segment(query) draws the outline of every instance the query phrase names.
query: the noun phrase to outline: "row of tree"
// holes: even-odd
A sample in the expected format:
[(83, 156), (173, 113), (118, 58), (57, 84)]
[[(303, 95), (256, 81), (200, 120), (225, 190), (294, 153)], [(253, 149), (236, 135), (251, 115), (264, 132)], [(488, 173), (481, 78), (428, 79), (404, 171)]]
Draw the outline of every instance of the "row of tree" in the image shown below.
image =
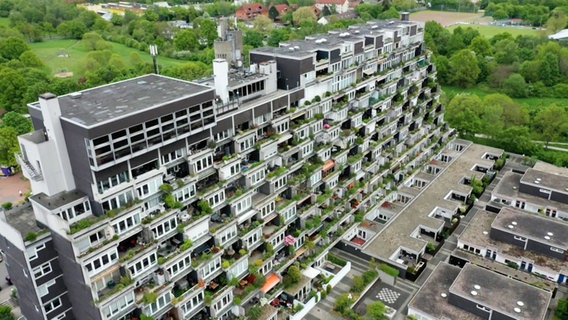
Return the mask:
[(480, 84), (485, 84), (511, 96), (520, 98), (532, 96), (568, 98), (568, 48), (562, 46), (557, 42), (548, 40), (545, 36), (534, 36), (524, 35), (514, 38), (508, 33), (499, 34), (489, 39), (480, 35), (478, 31), (470, 27), (466, 28), (458, 27), (451, 33), (436, 22), (427, 22), (425, 28), (426, 33), (425, 38), (426, 45), (433, 51), (438, 73), (438, 79), (443, 84), (452, 84), (465, 88)]
[[(512, 152), (536, 157), (561, 166), (568, 165), (568, 154), (553, 158), (544, 152), (543, 147), (549, 147), (549, 142), (568, 139), (568, 113), (565, 108), (554, 104), (549, 105), (531, 114), (526, 109), (521, 107), (505, 94), (491, 94), (482, 98), (473, 94), (459, 94), (452, 98), (445, 111), (445, 120), (453, 127), (459, 130), (461, 136), (466, 138), (485, 142)], [(544, 145), (534, 142), (535, 139), (544, 141)]]

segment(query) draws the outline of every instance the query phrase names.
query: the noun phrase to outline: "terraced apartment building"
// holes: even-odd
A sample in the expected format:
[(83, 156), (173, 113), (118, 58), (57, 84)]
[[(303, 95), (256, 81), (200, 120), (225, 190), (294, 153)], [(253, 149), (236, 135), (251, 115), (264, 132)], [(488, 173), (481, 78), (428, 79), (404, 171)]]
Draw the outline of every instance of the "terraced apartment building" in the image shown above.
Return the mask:
[[(334, 276), (325, 265), (328, 250), (343, 239), (350, 240), (357, 236), (366, 214), (402, 181), (417, 171), (452, 134), (444, 126), (435, 69), (423, 44), (423, 27), (405, 19), (401, 20), (377, 21), (281, 44), (279, 48), (259, 48), (250, 51), (250, 68), (231, 67), (228, 57), (219, 56), (213, 61), (215, 77), (193, 83), (152, 74), (61, 96), (44, 94), (28, 107), (36, 131), (19, 137), (21, 148), (18, 158), (26, 177), (31, 181), (33, 193), (27, 206), (19, 206), (0, 215), (0, 247), (5, 251), (9, 274), (17, 287), (25, 319), (138, 319), (144, 315), (159, 319), (228, 319), (251, 316), (244, 311), (256, 308), (256, 319), (278, 319), (295, 315), (322, 285), (322, 274)], [(291, 284), (285, 281), (291, 266), (300, 266), (302, 276)], [(276, 301), (286, 308), (275, 308)]]

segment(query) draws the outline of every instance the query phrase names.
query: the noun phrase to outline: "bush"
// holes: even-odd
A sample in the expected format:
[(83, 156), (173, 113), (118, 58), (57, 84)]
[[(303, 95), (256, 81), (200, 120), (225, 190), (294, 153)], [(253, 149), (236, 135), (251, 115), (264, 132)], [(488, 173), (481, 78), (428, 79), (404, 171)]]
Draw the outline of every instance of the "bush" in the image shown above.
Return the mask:
[(366, 285), (370, 283), (376, 279), (378, 275), (378, 273), (376, 270), (372, 269), (373, 270), (368, 270), (364, 272), (363, 272), (362, 276)]
[(335, 264), (342, 266), (342, 267), (346, 265), (347, 263), (347, 261), (339, 257), (338, 257), (331, 253), (328, 253), (327, 258), (327, 260)]
[(180, 251), (184, 251), (188, 249), (192, 246), (192, 241), (190, 239), (186, 239), (180, 247)]
[(36, 240), (37, 236), (38, 235), (34, 232), (28, 232), (24, 238), (24, 241), (32, 241)]
[(15, 320), (15, 316), (13, 315), (12, 310), (9, 306), (1, 305), (0, 308), (0, 319), (5, 320)]
[(10, 202), (6, 202), (2, 204), (2, 208), (6, 210), (10, 210), (12, 208), (13, 204)]
[(389, 275), (395, 277), (397, 277), (399, 273), (399, 270), (388, 265), (383, 263), (379, 265), (379, 270), (380, 270)]
[(142, 300), (145, 304), (150, 304), (156, 302), (158, 296), (156, 292), (148, 292), (144, 293)]
[(353, 292), (357, 293), (361, 293), (364, 289), (366, 285), (364, 280), (362, 276), (359, 276), (357, 275), (353, 277), (353, 285), (351, 289)]

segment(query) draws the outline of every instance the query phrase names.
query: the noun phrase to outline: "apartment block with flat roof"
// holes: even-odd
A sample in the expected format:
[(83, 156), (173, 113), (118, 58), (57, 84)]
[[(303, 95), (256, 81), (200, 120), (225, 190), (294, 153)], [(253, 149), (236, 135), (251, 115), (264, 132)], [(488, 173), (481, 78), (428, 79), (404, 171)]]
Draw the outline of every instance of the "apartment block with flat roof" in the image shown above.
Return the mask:
[[(156, 75), (147, 75), (61, 96), (45, 94), (28, 106), (36, 131), (19, 137), (22, 152), (17, 156), (25, 175), (32, 182), (31, 210), (27, 213), (35, 234), (13, 227), (1, 240), (9, 264), (17, 259), (29, 275), (36, 241), (49, 241), (49, 255), (58, 266), (52, 268), (57, 290), (64, 293), (57, 308), (26, 290), (39, 311), (24, 309), (26, 318), (51, 312), (60, 319), (129, 319), (144, 314), (159, 319), (229, 319), (246, 315), (246, 310), (258, 307), (267, 320), (284, 314), (294, 316), (293, 306), (311, 301), (310, 290), (318, 290), (320, 274), (331, 275), (322, 268), (329, 249), (342, 240), (357, 236), (358, 222), (367, 220), (382, 197), (422, 166), (453, 134), (444, 126), (435, 69), (430, 60), (430, 53), (423, 49), (423, 28), (417, 23), (396, 20), (373, 22), (281, 44), (279, 48), (251, 49), (250, 68), (234, 69), (221, 55), (213, 61), (214, 78), (189, 82)], [(303, 267), (301, 282), (290, 284), (283, 281), (292, 265)], [(25, 277), (13, 276), (18, 289), (33, 286)], [(13, 226), (15, 214), (7, 211), (1, 223)], [(470, 189), (456, 186), (456, 195), (461, 202)], [(401, 190), (400, 198), (407, 202), (415, 194)], [(435, 233), (444, 222), (436, 217), (426, 219), (436, 222)], [(417, 176), (416, 180), (437, 173), (428, 166), (432, 172)]]

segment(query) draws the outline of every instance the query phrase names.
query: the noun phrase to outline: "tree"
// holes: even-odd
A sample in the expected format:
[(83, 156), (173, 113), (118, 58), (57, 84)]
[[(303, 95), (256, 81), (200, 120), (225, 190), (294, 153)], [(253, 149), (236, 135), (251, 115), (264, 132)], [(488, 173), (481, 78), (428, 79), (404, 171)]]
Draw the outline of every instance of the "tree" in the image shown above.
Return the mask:
[(274, 29), (271, 31), (267, 42), (269, 46), (278, 47), (280, 42), (287, 41), (289, 38), (289, 34), (287, 30), (283, 28), (277, 28), (279, 29)]
[(301, 7), (294, 11), (293, 14), (293, 20), (296, 24), (301, 22), (304, 20), (308, 20), (314, 23), (317, 19), (316, 15), (311, 7)]
[(72, 21), (66, 21), (61, 23), (57, 28), (57, 33), (62, 36), (67, 38), (80, 39), (81, 39), (83, 35), (87, 30), (87, 29), (84, 24), (79, 21), (75, 20), (70, 20)]
[(18, 59), (22, 53), (29, 50), (29, 48), (25, 41), (20, 38), (14, 37), (8, 37), (8, 38), (0, 40), (0, 55), (7, 60)]
[(323, 17), (331, 15), (331, 12), (328, 6), (326, 4), (322, 10), (322, 16), (325, 16)]
[(552, 34), (557, 32), (565, 28), (567, 24), (567, 19), (566, 15), (562, 9), (558, 8), (558, 9), (553, 10), (551, 15), (549, 19), (547, 20), (546, 25), (547, 31)]
[(457, 129), (466, 136), (470, 136), (481, 131), (482, 125), (480, 117), (483, 110), (481, 99), (477, 95), (461, 94), (454, 97), (450, 102), (445, 113), (445, 120), (453, 127)]
[(270, 19), (275, 20), (279, 15), (279, 13), (275, 6), (271, 6), (269, 10), (268, 15)]
[(565, 134), (568, 127), (568, 115), (565, 108), (552, 104), (540, 110), (537, 114), (534, 120), (534, 128), (536, 132), (545, 142), (547, 147), (549, 142), (557, 139), (561, 134)]
[(199, 25), (198, 29), (200, 38), (205, 39), (207, 43), (207, 46), (211, 47), (218, 36), (215, 21), (208, 19), (203, 19), (199, 20)]
[(523, 98), (528, 96), (528, 90), (527, 85), (524, 78), (520, 74), (514, 73), (509, 76), (503, 83), (503, 92), (508, 95), (512, 97), (519, 98)]
[(376, 301), (368, 304), (366, 308), (366, 316), (372, 320), (383, 320), (388, 318), (384, 315), (386, 309), (385, 305), (381, 302), (380, 301)]
[(187, 50), (192, 51), (197, 50), (198, 46), (197, 36), (196, 36), (194, 31), (190, 29), (185, 29), (178, 31), (174, 37), (174, 48), (177, 50), (183, 51)]
[(12, 127), (16, 131), (17, 135), (21, 135), (32, 131), (33, 127), (31, 121), (25, 117), (21, 114), (13, 111), (11, 111), (4, 114), (0, 123), (0, 127)]
[(531, 155), (536, 153), (537, 147), (531, 140), (531, 134), (528, 127), (520, 126), (513, 126), (504, 130), (503, 130), (497, 138), (499, 145), (506, 150), (512, 152), (520, 154), (524, 154)]
[(509, 39), (505, 39), (499, 41), (494, 44), (494, 56), (496, 61), (501, 64), (512, 64), (518, 60), (517, 51), (518, 53), (518, 46), (513, 40)]
[(334, 310), (342, 314), (349, 310), (354, 301), (350, 293), (344, 292), (336, 298), (335, 303)]
[(99, 50), (105, 50), (110, 49), (113, 47), (105, 41), (98, 33), (94, 32), (88, 32), (84, 34), (82, 38), (82, 42), (85, 48), (90, 51)]
[(544, 54), (541, 60), (540, 67), (540, 80), (542, 80), (545, 85), (550, 86), (555, 85), (560, 75), (560, 71), (558, 61), (558, 56), (550, 52)]
[(253, 26), (253, 30), (265, 34), (269, 33), (272, 30), (273, 26), (273, 21), (271, 20), (267, 16), (261, 15), (257, 15), (254, 19)]
[(7, 127), (0, 127), (0, 165), (13, 166), (17, 165), (14, 154), (15, 152), (19, 151), (19, 146), (17, 138), (17, 133), (15, 129), (11, 127), (5, 126)]
[(21, 73), (11, 68), (0, 66), (0, 106), (3, 106), (6, 111), (18, 111), (25, 112), (26, 110), (23, 104), (23, 97), (27, 89), (27, 85), (25, 80)]
[(250, 29), (245, 31), (244, 38), (244, 44), (252, 46), (253, 48), (257, 48), (263, 46), (263, 34), (255, 30)]
[(450, 76), (451, 82), (463, 88), (465, 88), (476, 83), (480, 71), (475, 53), (468, 49), (464, 49), (455, 53), (450, 59)]
[(475, 52), (478, 58), (483, 57), (490, 56), (491, 54), (491, 49), (492, 51), (491, 45), (489, 41), (486, 37), (482, 36), (476, 36), (476, 37), (472, 39), (471, 43), (468, 48)]
[(42, 61), (33, 51), (29, 50), (28, 51), (24, 51), (19, 57), (20, 62), (22, 62), (26, 67), (33, 68), (41, 68), (45, 67)]
[(289, 267), (287, 272), (283, 279), (283, 283), (285, 287), (289, 287), (293, 285), (294, 284), (298, 283), (301, 278), (301, 273), (298, 267), (293, 265)]
[(400, 17), (400, 13), (394, 7), (390, 7), (388, 10), (384, 11), (378, 15), (378, 18), (381, 19), (395, 19)]
[(502, 94), (489, 94), (483, 98), (483, 103), (485, 106), (490, 105), (499, 105), (502, 110), (501, 115), (501, 120), (503, 127), (507, 128), (513, 126), (522, 126), (528, 124), (529, 116), (527, 110), (519, 107), (511, 98), (506, 95)]

